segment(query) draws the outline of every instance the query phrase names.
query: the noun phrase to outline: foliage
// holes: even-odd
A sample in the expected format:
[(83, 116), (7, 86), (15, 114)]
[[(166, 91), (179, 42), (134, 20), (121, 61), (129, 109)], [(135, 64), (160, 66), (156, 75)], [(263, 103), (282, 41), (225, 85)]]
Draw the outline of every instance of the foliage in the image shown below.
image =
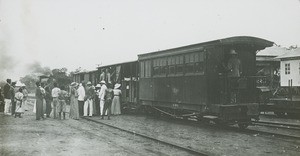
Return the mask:
[(52, 76), (51, 76), (55, 82), (57, 82), (59, 86), (66, 86), (70, 84), (72, 79), (70, 75), (67, 72), (67, 68), (63, 68), (59, 69), (53, 69), (52, 72)]

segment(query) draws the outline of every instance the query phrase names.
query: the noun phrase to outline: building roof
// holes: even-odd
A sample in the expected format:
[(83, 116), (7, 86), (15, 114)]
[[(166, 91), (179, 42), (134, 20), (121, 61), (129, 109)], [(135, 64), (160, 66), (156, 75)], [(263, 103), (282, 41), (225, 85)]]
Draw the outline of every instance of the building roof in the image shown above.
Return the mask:
[(257, 54), (257, 56), (261, 56), (272, 57), (276, 57), (284, 54), (288, 52), (289, 50), (283, 47), (273, 46), (272, 47), (268, 47), (264, 49), (259, 51)]
[(284, 54), (277, 57), (275, 58), (280, 59), (282, 59), (280, 60), (285, 59), (296, 59), (294, 58), (300, 59), (300, 48), (295, 49), (291, 50), (290, 51)]

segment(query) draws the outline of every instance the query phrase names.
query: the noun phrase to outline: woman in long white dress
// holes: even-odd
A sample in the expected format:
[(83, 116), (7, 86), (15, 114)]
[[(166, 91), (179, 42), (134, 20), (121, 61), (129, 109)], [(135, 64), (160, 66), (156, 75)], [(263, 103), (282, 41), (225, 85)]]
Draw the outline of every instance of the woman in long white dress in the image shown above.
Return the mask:
[(24, 112), (23, 107), (22, 108), (23, 103), (21, 102), (23, 102), (23, 98), (24, 96), (22, 92), (23, 90), (24, 89), (20, 88), (19, 89), (15, 95), (16, 106), (15, 113), (15, 117), (19, 116), (21, 119), (21, 114), (25, 113)]
[(79, 120), (79, 115), (78, 104), (77, 97), (78, 99), (78, 94), (77, 87), (78, 89), (78, 84), (74, 82), (72, 82), (71, 85), (70, 93), (71, 97), (70, 104), (70, 112), (69, 117), (76, 120)]
[(121, 113), (121, 103), (120, 101), (121, 97), (120, 99), (121, 94), (121, 90), (119, 89), (121, 85), (119, 84), (115, 84), (113, 92), (114, 94), (113, 100), (112, 101), (111, 114), (116, 115), (122, 114)]

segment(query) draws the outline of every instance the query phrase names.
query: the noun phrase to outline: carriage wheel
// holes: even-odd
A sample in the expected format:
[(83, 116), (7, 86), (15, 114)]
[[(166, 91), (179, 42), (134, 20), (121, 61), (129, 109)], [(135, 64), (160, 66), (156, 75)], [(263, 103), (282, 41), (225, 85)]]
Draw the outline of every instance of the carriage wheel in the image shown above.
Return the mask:
[(279, 117), (284, 117), (285, 116), (285, 112), (273, 112)]

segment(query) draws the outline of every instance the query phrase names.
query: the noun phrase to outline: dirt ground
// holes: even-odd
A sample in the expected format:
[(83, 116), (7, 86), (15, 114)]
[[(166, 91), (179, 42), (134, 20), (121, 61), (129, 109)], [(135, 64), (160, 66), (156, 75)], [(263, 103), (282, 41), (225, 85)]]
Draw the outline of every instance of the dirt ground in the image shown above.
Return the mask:
[(189, 155), (191, 154), (173, 148), (168, 146), (161, 145), (155, 142), (116, 130), (90, 122), (83, 120), (75, 120), (71, 119), (61, 120), (55, 120), (51, 118), (48, 118), (44, 120), (35, 121), (35, 114), (30, 111), (26, 111), (22, 118), (15, 118), (11, 116), (6, 116), (2, 113), (0, 113), (0, 123), (1, 127), (0, 132), (0, 156), (13, 155), (27, 155), (31, 156), (38, 155), (81, 155), (131, 155), (140, 155), (144, 156), (153, 155)]
[[(117, 126), (126, 129), (158, 138), (173, 143), (201, 151), (205, 151), (210, 155), (237, 155), (235, 156), (247, 155), (251, 156), (256, 155), (293, 155), (297, 156), (300, 155), (300, 140), (290, 140), (257, 134), (251, 135), (232, 131), (205, 125), (201, 125), (197, 126), (172, 120), (172, 121), (155, 117), (141, 115), (137, 116), (131, 115), (112, 116), (112, 121), (101, 120), (103, 122)], [(92, 119), (99, 120), (98, 118), (94, 118)]]
[[(32, 111), (32, 106), (28, 105), (29, 111), (25, 112), (22, 118), (15, 118), (11, 116), (6, 116), (0, 112), (0, 155), (96, 155), (164, 155), (191, 155), (191, 154), (168, 146), (162, 145), (156, 142), (136, 136), (82, 119), (78, 120), (73, 120), (68, 118), (65, 120), (56, 120), (49, 118), (39, 121), (35, 120), (35, 115)], [(180, 122), (142, 115), (120, 115), (118, 116), (112, 116), (112, 120), (102, 120), (100, 121), (107, 123), (133, 131), (151, 136), (153, 137), (200, 151), (204, 151), (210, 155), (234, 155), (238, 156), (243, 155), (296, 155), (300, 155), (300, 140), (289, 140), (263, 136), (259, 135), (250, 135), (213, 128), (209, 126), (196, 126)], [(91, 117), (95, 120), (101, 120), (97, 117)]]

